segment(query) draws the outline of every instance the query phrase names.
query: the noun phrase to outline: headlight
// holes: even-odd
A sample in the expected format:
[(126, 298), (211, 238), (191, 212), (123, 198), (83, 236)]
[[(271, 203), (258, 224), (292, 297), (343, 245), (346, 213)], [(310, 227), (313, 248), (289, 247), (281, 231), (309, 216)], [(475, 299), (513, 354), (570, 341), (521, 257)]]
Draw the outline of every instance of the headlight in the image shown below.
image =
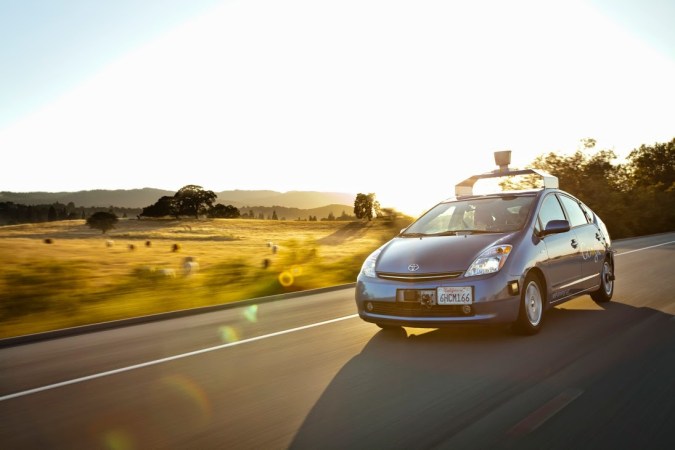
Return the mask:
[(383, 248), (379, 248), (369, 255), (364, 262), (361, 269), (361, 273), (366, 276), (371, 277), (376, 277), (375, 268), (377, 258)]
[(499, 271), (503, 266), (512, 249), (512, 245), (500, 245), (498, 246), (491, 247), (481, 253), (471, 265), (465, 275), (466, 277), (489, 274)]

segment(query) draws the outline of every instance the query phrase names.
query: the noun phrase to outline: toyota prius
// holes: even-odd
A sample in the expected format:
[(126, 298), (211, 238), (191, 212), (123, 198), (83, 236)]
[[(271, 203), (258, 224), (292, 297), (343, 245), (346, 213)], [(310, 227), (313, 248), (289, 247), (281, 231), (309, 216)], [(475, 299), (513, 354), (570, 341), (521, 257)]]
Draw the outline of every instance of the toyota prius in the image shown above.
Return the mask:
[[(612, 298), (614, 287), (614, 260), (610, 236), (604, 223), (592, 210), (577, 198), (559, 189), (557, 177), (535, 169), (509, 170), (510, 152), (497, 152), (494, 157), (501, 169), (471, 177), (456, 185), (455, 196), (434, 206), (396, 236), (367, 257), (357, 278), (356, 303), (360, 318), (384, 328), (409, 327), (434, 328), (464, 324), (512, 324), (515, 332), (534, 335), (541, 329), (546, 309), (588, 293), (596, 302), (607, 302)], [(472, 190), (476, 180), (508, 176), (525, 175), (539, 178), (541, 188), (476, 195)]]

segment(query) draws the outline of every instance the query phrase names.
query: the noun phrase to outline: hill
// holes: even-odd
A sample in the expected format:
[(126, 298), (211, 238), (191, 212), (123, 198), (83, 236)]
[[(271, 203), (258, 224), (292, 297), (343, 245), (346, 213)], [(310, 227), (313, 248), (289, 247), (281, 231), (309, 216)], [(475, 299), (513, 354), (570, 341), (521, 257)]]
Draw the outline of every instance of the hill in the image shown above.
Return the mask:
[[(176, 192), (152, 188), (124, 190), (90, 190), (71, 192), (34, 192), (18, 193), (5, 191), (0, 193), (0, 202), (10, 202), (27, 205), (33, 205), (58, 203), (67, 204), (71, 202), (80, 207), (102, 207), (112, 206), (124, 208), (141, 208), (152, 205), (163, 196), (173, 196)], [(352, 208), (356, 195), (349, 193), (306, 191), (298, 191), (280, 192), (269, 190), (230, 190), (215, 192), (218, 197), (216, 203), (228, 204), (240, 208), (245, 206), (252, 207), (281, 207), (303, 209), (312, 209), (337, 204)], [(295, 217), (296, 213), (288, 213), (288, 217)], [(342, 210), (336, 210), (334, 214), (339, 215)]]
[(28, 192), (24, 193), (6, 192), (0, 192), (0, 202), (10, 202), (27, 205), (35, 205), (59, 203), (66, 204), (71, 202), (80, 207), (102, 207), (113, 206), (125, 208), (141, 208), (153, 204), (163, 196), (173, 196), (175, 192), (151, 188), (141, 188), (143, 189), (119, 190), (90, 190), (71, 192)]
[(281, 206), (289, 208), (310, 209), (317, 208), (333, 204), (353, 206), (356, 194), (335, 192), (299, 191), (289, 191), (284, 193), (275, 191), (263, 191), (232, 190), (228, 191), (215, 192), (218, 196), (218, 203), (226, 204), (230, 204), (237, 207), (250, 206), (263, 206), (267, 207), (276, 206)]

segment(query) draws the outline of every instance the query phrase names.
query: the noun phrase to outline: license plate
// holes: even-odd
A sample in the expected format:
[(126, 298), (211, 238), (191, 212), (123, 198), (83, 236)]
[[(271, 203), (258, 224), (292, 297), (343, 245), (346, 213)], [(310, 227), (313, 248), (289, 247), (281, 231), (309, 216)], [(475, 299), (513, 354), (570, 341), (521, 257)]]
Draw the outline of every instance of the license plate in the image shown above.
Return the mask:
[(420, 303), (430, 305), (436, 304), (435, 298), (436, 294), (436, 290), (431, 289), (427, 290), (420, 290), (407, 289), (403, 290), (397, 290), (397, 301), (410, 302)]
[(437, 287), (437, 305), (463, 305), (472, 304), (472, 287)]

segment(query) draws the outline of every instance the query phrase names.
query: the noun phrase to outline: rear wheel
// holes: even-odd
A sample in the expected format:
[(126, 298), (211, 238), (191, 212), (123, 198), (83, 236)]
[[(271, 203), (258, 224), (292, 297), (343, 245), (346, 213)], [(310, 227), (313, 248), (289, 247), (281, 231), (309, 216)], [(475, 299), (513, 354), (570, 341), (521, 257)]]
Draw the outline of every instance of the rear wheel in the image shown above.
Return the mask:
[(520, 306), (517, 320), (514, 324), (514, 329), (518, 334), (532, 335), (537, 333), (541, 328), (543, 319), (545, 304), (545, 292), (542, 288), (542, 284), (538, 276), (531, 274), (526, 277), (521, 296)]
[(613, 266), (608, 259), (605, 259), (600, 275), (601, 279), (601, 284), (598, 290), (590, 294), (593, 300), (599, 303), (604, 303), (610, 301), (613, 295), (614, 287), (614, 275)]

